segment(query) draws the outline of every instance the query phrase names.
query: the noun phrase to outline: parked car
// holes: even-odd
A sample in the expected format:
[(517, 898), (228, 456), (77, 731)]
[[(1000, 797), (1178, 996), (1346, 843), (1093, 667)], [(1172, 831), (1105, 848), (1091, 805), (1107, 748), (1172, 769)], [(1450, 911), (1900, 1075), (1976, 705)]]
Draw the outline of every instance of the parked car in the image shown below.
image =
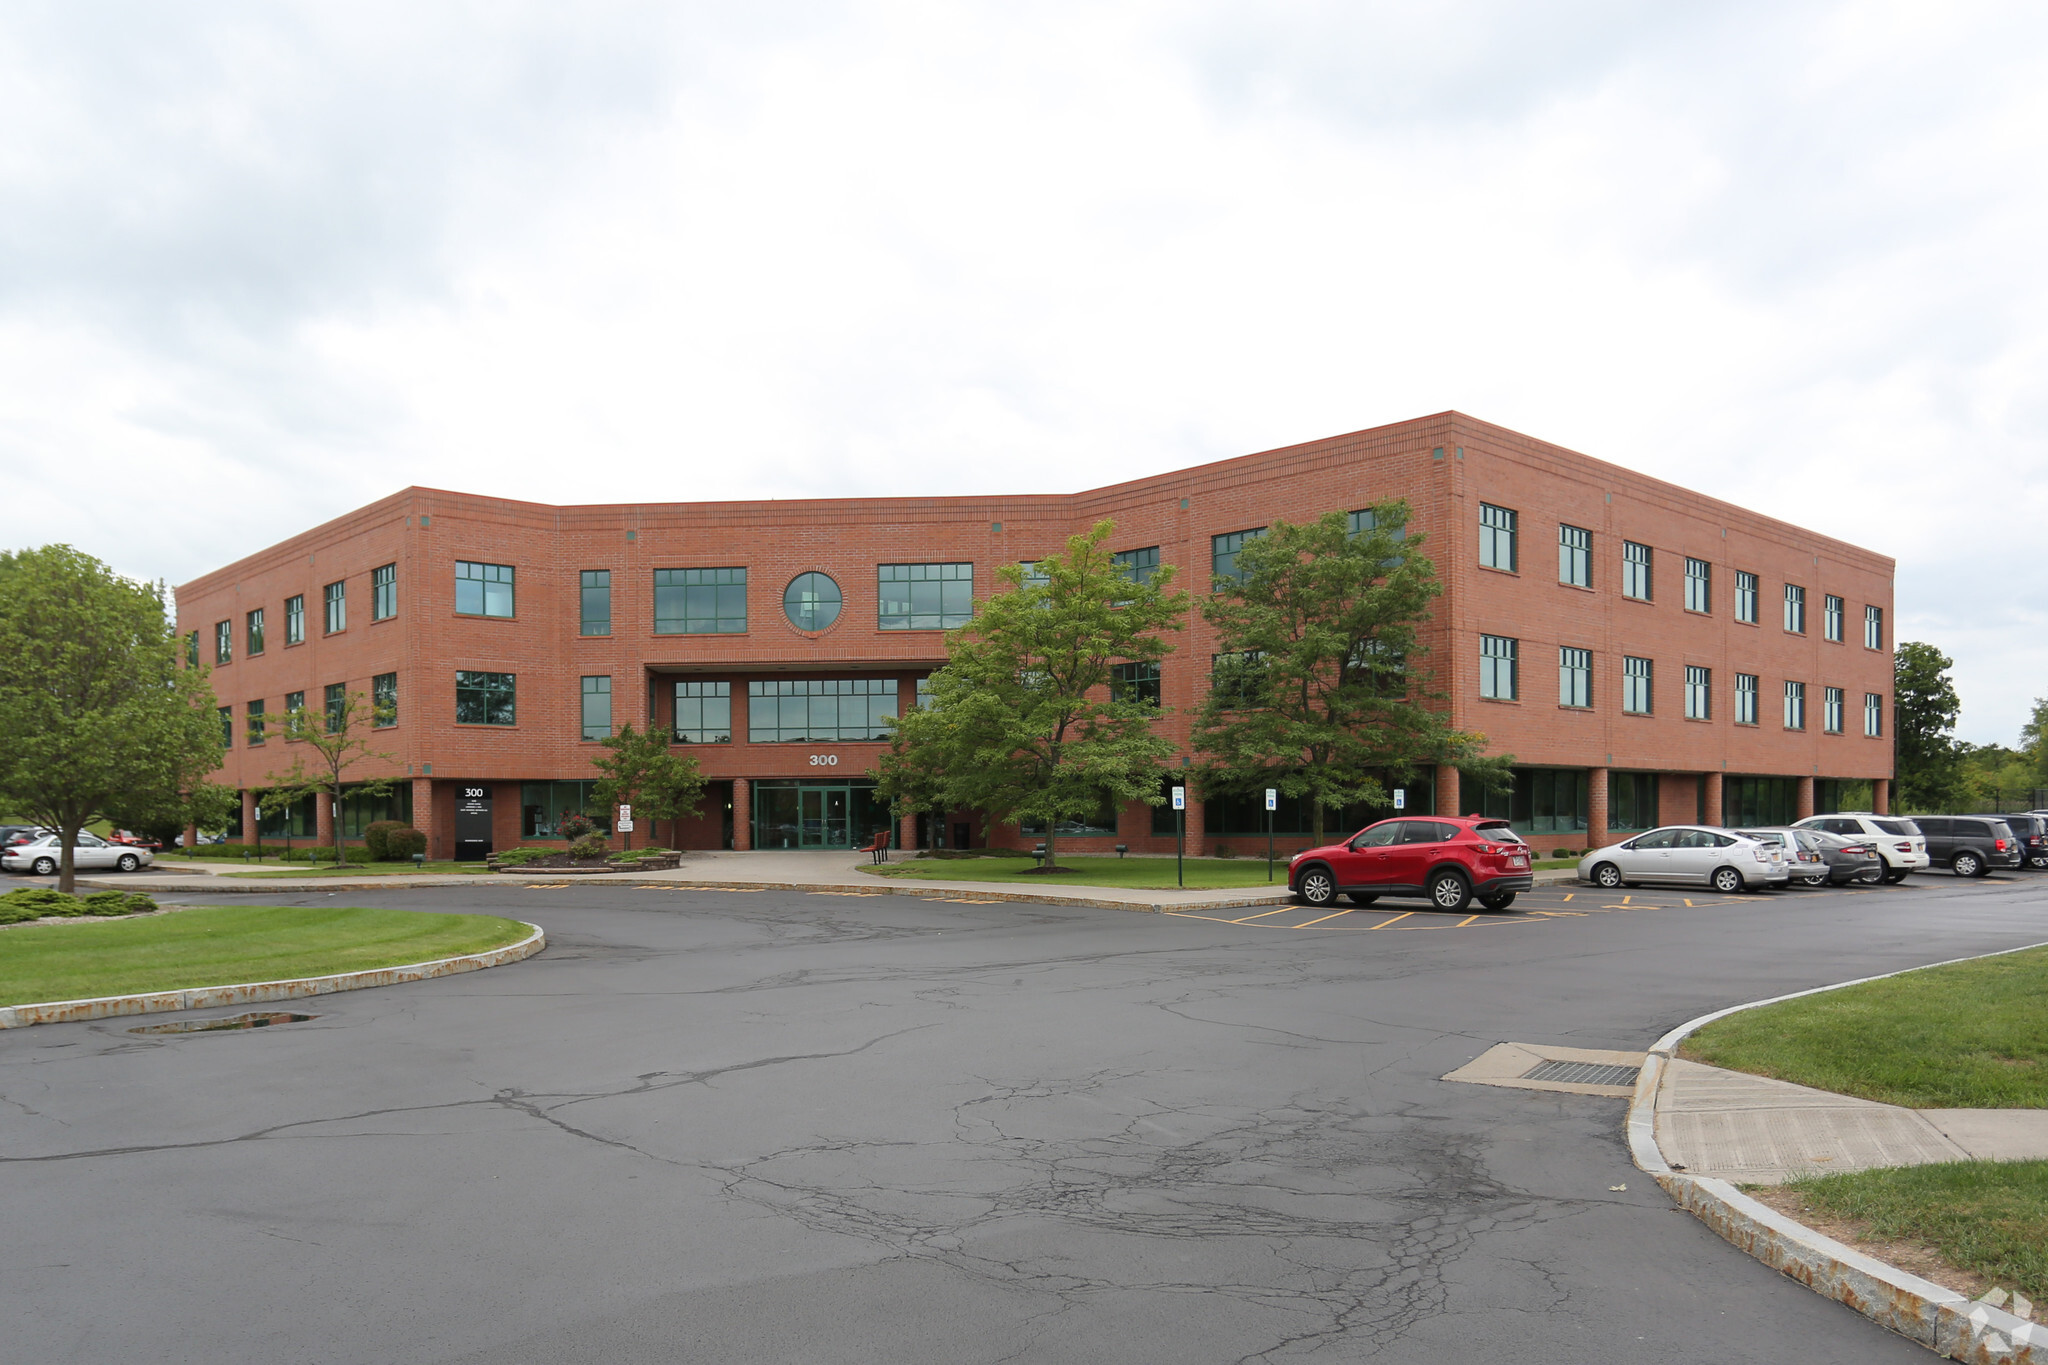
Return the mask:
[[(88, 832), (82, 832), (74, 848), (74, 870), (114, 869), (129, 873), (151, 864), (154, 856), (149, 850), (112, 844)], [(38, 875), (52, 875), (60, 869), (62, 854), (60, 836), (45, 832), (31, 842), (10, 846), (0, 853), (0, 868), (13, 872), (31, 872)]]
[(10, 824), (0, 826), (0, 850), (14, 843), (25, 843), (46, 832), (40, 827), (32, 825)]
[(1622, 842), (1589, 852), (1578, 865), (1579, 879), (1610, 889), (1649, 882), (1707, 885), (1724, 892), (1736, 892), (1752, 886), (1784, 887), (1791, 877), (1783, 848), (1728, 831), (1701, 826), (1671, 826), (1655, 829)]
[(1921, 816), (1914, 820), (1926, 837), (1929, 855), (1934, 864), (1949, 867), (1956, 876), (1967, 878), (1983, 876), (1994, 868), (2011, 869), (2023, 866), (2024, 860), (2018, 839), (2003, 817), (1967, 817)]
[(1902, 817), (1882, 816), (1867, 812), (1837, 812), (1808, 818), (1795, 823), (1794, 828), (1814, 829), (1852, 839), (1863, 838), (1870, 842), (1886, 865), (1884, 882), (1899, 883), (1913, 872), (1931, 867), (1926, 838), (1913, 820)]
[(2048, 869), (2048, 815), (2031, 812), (2006, 814), (1978, 813), (1983, 818), (2003, 820), (2021, 842), (2021, 851), (2027, 865), (2037, 869)]
[(1291, 858), (1288, 885), (1298, 900), (1314, 906), (1329, 905), (1340, 892), (1359, 905), (1369, 905), (1383, 896), (1426, 897), (1438, 911), (1462, 912), (1475, 896), (1487, 910), (1506, 910), (1519, 892), (1532, 888), (1531, 851), (1506, 821), (1472, 816), (1388, 819), (1368, 827), (1345, 842), (1304, 850)]
[(1868, 840), (1854, 840), (1816, 830), (1786, 827), (1736, 830), (1731, 832), (1767, 843), (1776, 843), (1786, 855), (1792, 882), (1808, 886), (1841, 885), (1856, 881), (1881, 882), (1885, 865)]

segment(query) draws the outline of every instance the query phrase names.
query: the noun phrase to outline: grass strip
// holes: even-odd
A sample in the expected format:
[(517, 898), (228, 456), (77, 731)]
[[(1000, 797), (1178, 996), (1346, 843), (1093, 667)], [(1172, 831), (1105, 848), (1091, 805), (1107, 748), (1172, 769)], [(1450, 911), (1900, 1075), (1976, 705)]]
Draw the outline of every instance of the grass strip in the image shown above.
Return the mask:
[(2036, 949), (1928, 969), (1741, 1012), (1703, 1027), (1684, 1043), (1680, 1054), (1691, 1060), (1881, 1102), (1916, 1108), (2048, 1108), (2048, 949)]
[[(864, 873), (901, 879), (985, 882), (1017, 882), (1032, 885), (1108, 886), (1135, 889), (1176, 889), (1175, 860), (1168, 858), (1071, 857), (1061, 854), (1058, 863), (1068, 871), (1046, 875), (1032, 873), (1036, 863), (1030, 858), (923, 859), (861, 868)], [(1187, 889), (1269, 888), (1285, 890), (1287, 874), (1286, 861), (1275, 861), (1272, 883), (1267, 882), (1267, 862), (1263, 858), (1187, 859), (1184, 865)]]
[(20, 926), (0, 932), (0, 1004), (11, 1005), (315, 976), (380, 968), (482, 951), (519, 941), (531, 932), (524, 924), (498, 917), (347, 907), (230, 906), (197, 908), (140, 919)]
[(2021, 1292), (2036, 1302), (2048, 1301), (2048, 1160), (2004, 1162), (1972, 1161), (1864, 1171), (1807, 1178), (1787, 1184), (1824, 1212), (1864, 1226), (1869, 1237), (1884, 1241), (1915, 1241), (1927, 1245), (1952, 1264), (1983, 1276), (1994, 1285)]

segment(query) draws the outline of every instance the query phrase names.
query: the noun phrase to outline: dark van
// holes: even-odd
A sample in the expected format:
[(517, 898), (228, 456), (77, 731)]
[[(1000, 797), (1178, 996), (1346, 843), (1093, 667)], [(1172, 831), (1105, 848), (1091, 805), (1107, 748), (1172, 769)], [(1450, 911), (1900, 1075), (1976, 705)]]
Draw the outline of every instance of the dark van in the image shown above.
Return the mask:
[(2003, 820), (2021, 842), (2023, 855), (2028, 865), (2034, 868), (2048, 870), (2048, 817), (2037, 813), (2000, 814), (1995, 813), (1980, 813), (1981, 818)]
[(2002, 816), (1915, 816), (1914, 821), (1925, 837), (1931, 863), (1936, 866), (1948, 866), (1959, 877), (1985, 876), (1992, 868), (2011, 869), (2024, 865), (2018, 838)]

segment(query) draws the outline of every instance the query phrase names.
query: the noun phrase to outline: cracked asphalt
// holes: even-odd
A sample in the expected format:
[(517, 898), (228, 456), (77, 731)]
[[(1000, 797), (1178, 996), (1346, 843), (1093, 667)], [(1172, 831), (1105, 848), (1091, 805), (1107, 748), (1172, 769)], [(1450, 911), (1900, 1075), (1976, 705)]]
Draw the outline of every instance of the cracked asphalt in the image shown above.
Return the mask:
[(317, 999), (313, 1021), (244, 1032), (137, 1037), (138, 1019), (0, 1031), (0, 1359), (9, 1362), (1073, 1362), (1920, 1362), (1921, 1350), (1752, 1262), (1680, 1212), (1627, 1160), (1620, 1101), (1447, 1083), (1437, 1079), (1500, 1040), (1639, 1050), (1674, 1023), (1731, 1002), (2048, 939), (2048, 879), (1962, 883), (1934, 875), (1897, 889), (1734, 898), (1642, 896), (1624, 910), (1543, 918), (1506, 932), (1364, 933), (1093, 909), (806, 894), (479, 886), (346, 897), (352, 903), (504, 912), (545, 926), (551, 946), (529, 962), (454, 978)]

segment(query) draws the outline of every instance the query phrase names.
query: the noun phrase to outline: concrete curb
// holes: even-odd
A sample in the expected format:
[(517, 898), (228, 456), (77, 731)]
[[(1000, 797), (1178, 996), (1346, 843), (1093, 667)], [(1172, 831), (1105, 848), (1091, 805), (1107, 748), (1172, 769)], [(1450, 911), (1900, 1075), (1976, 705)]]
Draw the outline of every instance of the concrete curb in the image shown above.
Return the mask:
[(305, 978), (0, 1007), (0, 1029), (64, 1022), (76, 1022), (130, 1015), (287, 1000), (404, 983), (483, 969), (522, 960), (544, 949), (546, 941), (543, 929), (526, 923), (532, 934), (516, 943), (483, 952), (391, 967)]
[(1626, 1135), (1632, 1157), (1676, 1202), (1732, 1244), (1771, 1267), (1944, 1356), (1976, 1365), (2048, 1365), (2048, 1324), (2037, 1324), (1980, 1303), (1868, 1256), (1792, 1220), (1747, 1195), (1727, 1181), (1672, 1170), (1655, 1138), (1656, 1109), (1666, 1066), (1684, 1040), (1704, 1025), (1738, 1012), (1919, 971), (2048, 946), (2035, 944), (1829, 985), (1718, 1010), (1681, 1024), (1651, 1046), (1628, 1109)]

